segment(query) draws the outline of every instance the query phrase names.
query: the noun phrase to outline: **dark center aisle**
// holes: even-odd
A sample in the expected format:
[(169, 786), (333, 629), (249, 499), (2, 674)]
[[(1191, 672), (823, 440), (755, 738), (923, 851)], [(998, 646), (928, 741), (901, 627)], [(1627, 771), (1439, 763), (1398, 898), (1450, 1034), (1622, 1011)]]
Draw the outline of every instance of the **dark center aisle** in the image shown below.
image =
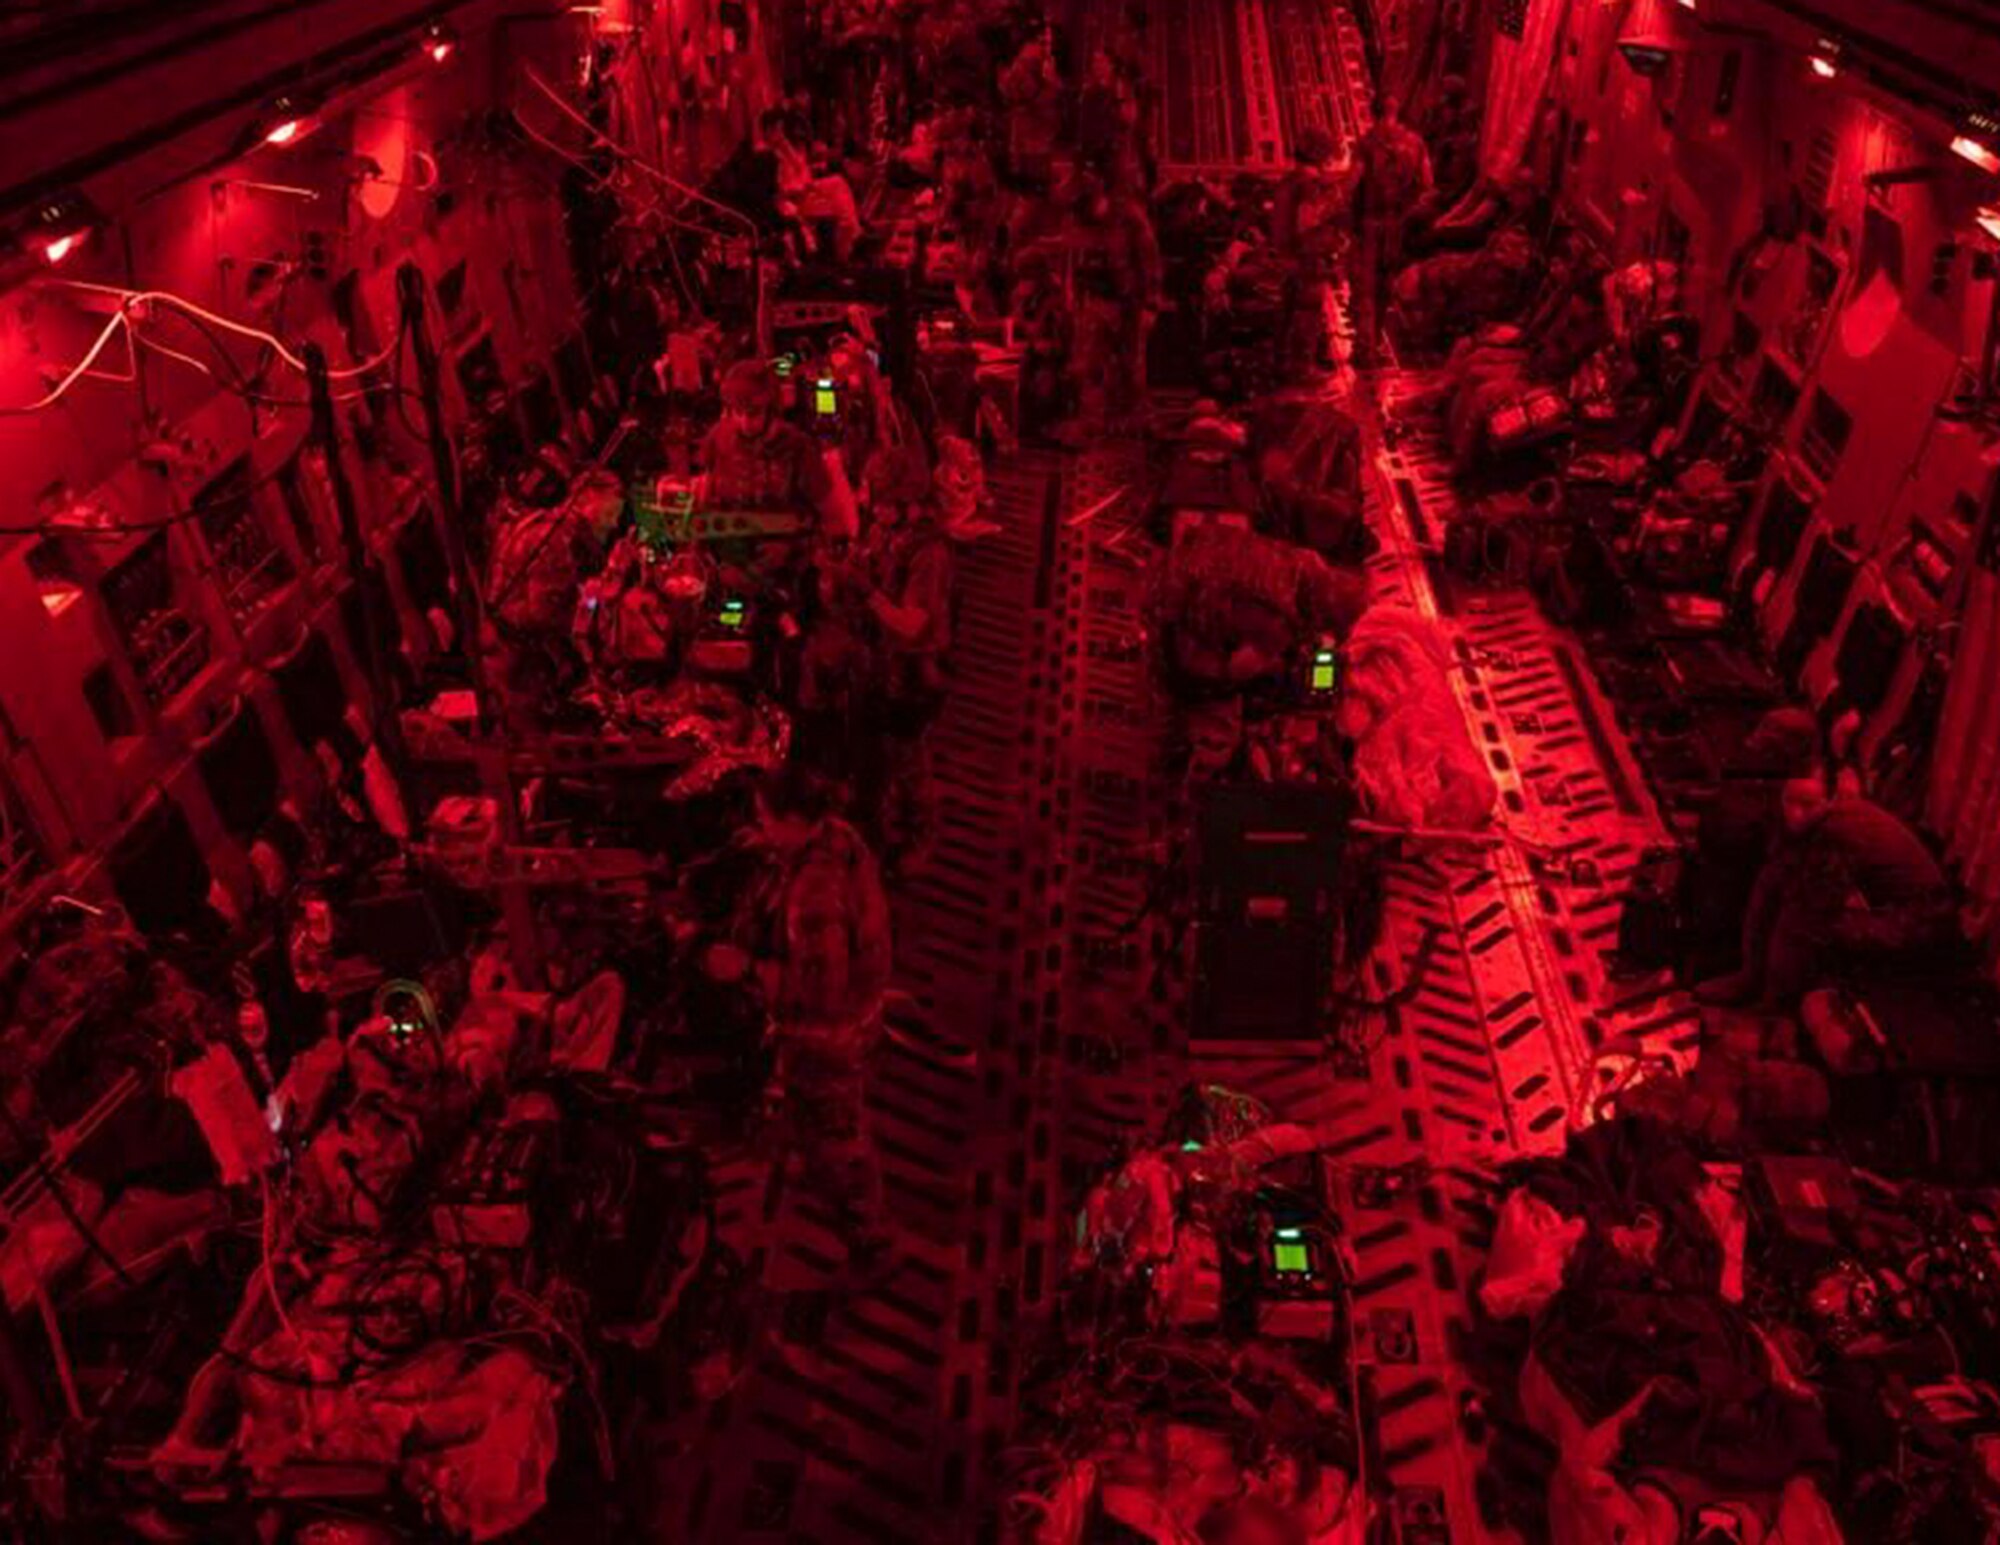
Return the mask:
[(1076, 694), (1066, 651), (1064, 468), (1055, 458), (1027, 455), (992, 470), (999, 531), (962, 555), (954, 691), (933, 737), (940, 801), (937, 841), (927, 863), (896, 895), (898, 987), (870, 1095), (897, 1244), (893, 1265), (866, 1286), (849, 1280), (844, 1246), (823, 1206), (751, 1154), (738, 1155), (722, 1172), (722, 1229), (757, 1285), (740, 1335), (745, 1371), (695, 1429), (661, 1433), (654, 1538), (677, 1540), (796, 1539), (888, 1542), (973, 1539), (990, 1507), (980, 1487), (997, 1470), (1017, 1371), (1015, 1353), (1053, 1268), (1050, 1224), (1060, 1200), (1051, 1168), (1051, 1093), (1064, 1084), (1055, 1067), (1062, 999), (1062, 881), (1071, 861), (1059, 771)]

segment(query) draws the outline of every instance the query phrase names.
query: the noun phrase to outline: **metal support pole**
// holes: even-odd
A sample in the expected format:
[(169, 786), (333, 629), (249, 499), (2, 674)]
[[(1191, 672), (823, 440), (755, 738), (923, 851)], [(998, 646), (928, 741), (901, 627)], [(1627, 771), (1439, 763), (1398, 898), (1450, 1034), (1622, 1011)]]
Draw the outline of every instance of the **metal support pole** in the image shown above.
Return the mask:
[(312, 437), (322, 456), (351, 582), (359, 587), (362, 662), (376, 719), (376, 734), (391, 771), (401, 783), (407, 772), (399, 712), (384, 654), (385, 636), (377, 602), (380, 593), (371, 582), (377, 569), (367, 549), (352, 486), (342, 452), (324, 352), (318, 344), (307, 341), (300, 350), (306, 366)]
[[(509, 850), (521, 846), (520, 813), (506, 753), (504, 715), (497, 713), (486, 668), (486, 632), (477, 581), (464, 540), (464, 515), (453, 457), (444, 418), (439, 357), (429, 333), (424, 275), (414, 264), (405, 262), (398, 271), (398, 290), (402, 316), (418, 369), (419, 390), (437, 482), (437, 509), (441, 536), (453, 576), (460, 641), (468, 661), (481, 739), (499, 739), (501, 754), (480, 756), (479, 765), (485, 790), (497, 805), (501, 841)], [(523, 884), (503, 881), (498, 888), (511, 963), (520, 985), (534, 991), (543, 983), (542, 957), (529, 889)]]
[(439, 355), (429, 333), (424, 276), (414, 263), (404, 263), (397, 272), (402, 326), (407, 332), (417, 366), (420, 397), (437, 486), (437, 525), (452, 574), (458, 631), (469, 667), (481, 731), (491, 731), (497, 722), (486, 669), (484, 620), (476, 580), (464, 540), (464, 512), (461, 504), (456, 465), (444, 419)]

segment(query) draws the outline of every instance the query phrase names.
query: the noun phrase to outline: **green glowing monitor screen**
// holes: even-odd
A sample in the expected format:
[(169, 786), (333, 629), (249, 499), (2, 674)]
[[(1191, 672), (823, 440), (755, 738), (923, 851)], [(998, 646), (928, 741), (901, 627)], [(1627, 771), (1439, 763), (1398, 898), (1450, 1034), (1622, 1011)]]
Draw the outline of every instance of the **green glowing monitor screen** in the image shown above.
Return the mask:
[(730, 599), (722, 602), (719, 615), (719, 620), (723, 626), (732, 628), (741, 626), (744, 619), (745, 603), (739, 599)]
[(1321, 651), (1315, 655), (1311, 673), (1310, 684), (1314, 692), (1328, 692), (1334, 689), (1337, 678), (1336, 674), (1337, 668), (1335, 658), (1331, 652)]
[(1282, 1274), (1309, 1274), (1312, 1268), (1309, 1250), (1304, 1243), (1280, 1242), (1273, 1246), (1273, 1263), (1276, 1271)]
[(814, 396), (815, 412), (822, 417), (830, 417), (836, 415), (838, 411), (837, 397), (833, 384), (830, 380), (822, 379), (816, 384)]

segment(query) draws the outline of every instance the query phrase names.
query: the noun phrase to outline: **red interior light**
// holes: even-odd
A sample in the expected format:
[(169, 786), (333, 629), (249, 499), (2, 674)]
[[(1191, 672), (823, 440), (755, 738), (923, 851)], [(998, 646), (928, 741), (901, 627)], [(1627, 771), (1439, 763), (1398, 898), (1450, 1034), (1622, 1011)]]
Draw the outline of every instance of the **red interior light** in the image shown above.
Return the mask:
[(1814, 55), (1809, 60), (1809, 64), (1814, 74), (1823, 79), (1831, 79), (1837, 76), (1838, 68), (1834, 61), (1821, 55)]
[(87, 240), (88, 232), (78, 231), (59, 236), (44, 242), (42, 249), (44, 259), (51, 265), (60, 264)]
[(294, 142), (307, 131), (307, 120), (293, 118), (281, 121), (266, 132), (265, 143), (276, 146), (284, 146)]
[(1951, 142), (1950, 149), (1961, 157), (1990, 175), (2000, 174), (2000, 153), (1986, 144), (1965, 134), (1958, 134)]
[(1987, 205), (1978, 209), (1975, 216), (1976, 223), (1984, 234), (1996, 242), (2000, 242), (2000, 205)]

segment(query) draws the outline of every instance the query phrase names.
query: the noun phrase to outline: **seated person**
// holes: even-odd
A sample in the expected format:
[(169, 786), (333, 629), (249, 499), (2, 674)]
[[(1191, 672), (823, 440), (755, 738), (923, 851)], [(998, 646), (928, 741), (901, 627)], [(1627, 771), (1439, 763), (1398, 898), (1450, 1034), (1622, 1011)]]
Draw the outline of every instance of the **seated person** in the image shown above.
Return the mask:
[(955, 252), (951, 271), (960, 303), (970, 315), (992, 317), (1001, 297), (996, 294), (1002, 250), (1001, 235), (1007, 221), (1009, 202), (999, 182), (982, 124), (976, 118), (944, 146), (940, 164), (940, 213)]
[(1470, 472), (1493, 445), (1491, 432), (1497, 418), (1538, 391), (1562, 396), (1561, 422), (1568, 423), (1575, 374), (1604, 344), (1608, 335), (1602, 311), (1595, 301), (1571, 295), (1553, 322), (1538, 332), (1524, 328), (1495, 327), (1454, 354), (1455, 388), (1445, 415), (1457, 472)]
[(1366, 579), (1358, 572), (1338, 569), (1309, 550), (1216, 521), (1204, 521), (1177, 540), (1169, 556), (1159, 605), (1169, 670), (1194, 692), (1234, 691), (1282, 671), (1297, 651), (1328, 634), (1345, 638), (1366, 604)]
[(1259, 527), (1306, 546), (1337, 563), (1360, 563), (1368, 557), (1374, 548), (1363, 523), (1363, 454), (1359, 425), (1351, 415), (1333, 404), (1321, 404), (1302, 416), (1285, 437), (1270, 444), (1259, 458), (1264, 518)]
[(576, 646), (590, 668), (615, 674), (666, 674), (679, 640), (672, 609), (655, 574), (666, 576), (669, 565), (649, 565), (637, 540), (629, 536), (618, 541), (600, 574), (584, 584), (573, 627)]
[(1682, 866), (1675, 908), (1682, 922), (1682, 957), (1690, 971), (1704, 977), (1739, 966), (1740, 926), (1763, 863), (1782, 831), (1781, 794), (1788, 781), (1811, 773), (1819, 758), (1819, 726), (1807, 709), (1783, 706), (1764, 715), (1742, 746), (1727, 774), (1700, 811), (1694, 845)]
[(717, 347), (721, 328), (675, 304), (671, 309), (665, 341), (651, 368), (652, 394), (672, 413), (685, 414), (709, 399), (713, 390)]
[(1143, 177), (1138, 148), (1138, 103), (1128, 81), (1123, 78), (1111, 53), (1101, 48), (1092, 54), (1074, 109), (1075, 148), (1078, 161), (1115, 189), (1130, 189), (1139, 185)]
[(1651, 327), (1673, 315), (1679, 293), (1679, 272), (1672, 262), (1653, 260), (1636, 262), (1612, 274), (1604, 282), (1605, 306), (1614, 341), (1628, 352)]
[(837, 340), (828, 357), (827, 370), (838, 386), (840, 410), (838, 448), (849, 483), (866, 500), (868, 467), (874, 458), (886, 450), (914, 447), (921, 453), (922, 441), (915, 418), (895, 390), (866, 339), (850, 335)]
[(1524, 229), (1509, 227), (1499, 232), (1479, 251), (1431, 257), (1404, 270), (1394, 283), (1398, 305), (1412, 333), (1429, 346), (1439, 346), (1447, 336), (1516, 315), (1532, 297), (1539, 269), (1535, 245)]
[(1039, 36), (1031, 40), (1000, 76), (999, 89), (1005, 107), (1006, 147), (1009, 170), (1015, 178), (1025, 182), (1045, 182), (1060, 142), (1063, 111), (1063, 84), (1046, 37)]
[(824, 223), (831, 228), (833, 258), (844, 263), (850, 258), (863, 229), (857, 198), (845, 177), (837, 173), (821, 175), (809, 155), (810, 130), (802, 121), (780, 109), (765, 113), (762, 127), (766, 146), (776, 161), (778, 211), (806, 227), (810, 245), (814, 228)]
[(1074, 317), (1063, 276), (1047, 254), (1038, 252), (1018, 263), (1010, 307), (1014, 340), (1021, 353), (1022, 433), (1037, 435), (1059, 423), (1066, 414), (1068, 398), (1068, 367), (1074, 332)]
[(1756, 881), (1742, 925), (1742, 970), (1703, 985), (1697, 996), (1710, 1003), (1755, 1004), (1770, 1011), (1794, 1009), (1803, 994), (1838, 971), (1877, 975), (1930, 969), (1948, 950), (1957, 930), (1949, 881), (1918, 835), (1891, 814), (1863, 798), (1838, 796), (1833, 779), (1817, 771), (1785, 783), (1781, 799), (1783, 836)]
[(495, 512), (485, 591), (487, 614), (493, 633), (488, 652), (490, 674), (503, 692), (510, 716), (526, 722), (563, 689), (572, 670), (568, 637), (583, 580), (600, 566), (607, 544), (608, 526), (600, 524), (603, 505), (578, 494), (571, 497), (553, 480), (516, 478)]
[(695, 502), (703, 510), (747, 510), (793, 513), (813, 518), (819, 536), (831, 539), (851, 539), (859, 528), (852, 491), (829, 465), (829, 459), (803, 431), (779, 418), (780, 391), (775, 372), (764, 360), (746, 360), (731, 367), (722, 385), (724, 416), (705, 440)]
[(980, 112), (963, 102), (939, 102), (933, 111), (916, 123), (905, 142), (892, 151), (883, 171), (891, 188), (920, 188), (940, 186), (944, 180), (947, 164), (954, 154), (962, 153), (967, 144), (984, 140)]

